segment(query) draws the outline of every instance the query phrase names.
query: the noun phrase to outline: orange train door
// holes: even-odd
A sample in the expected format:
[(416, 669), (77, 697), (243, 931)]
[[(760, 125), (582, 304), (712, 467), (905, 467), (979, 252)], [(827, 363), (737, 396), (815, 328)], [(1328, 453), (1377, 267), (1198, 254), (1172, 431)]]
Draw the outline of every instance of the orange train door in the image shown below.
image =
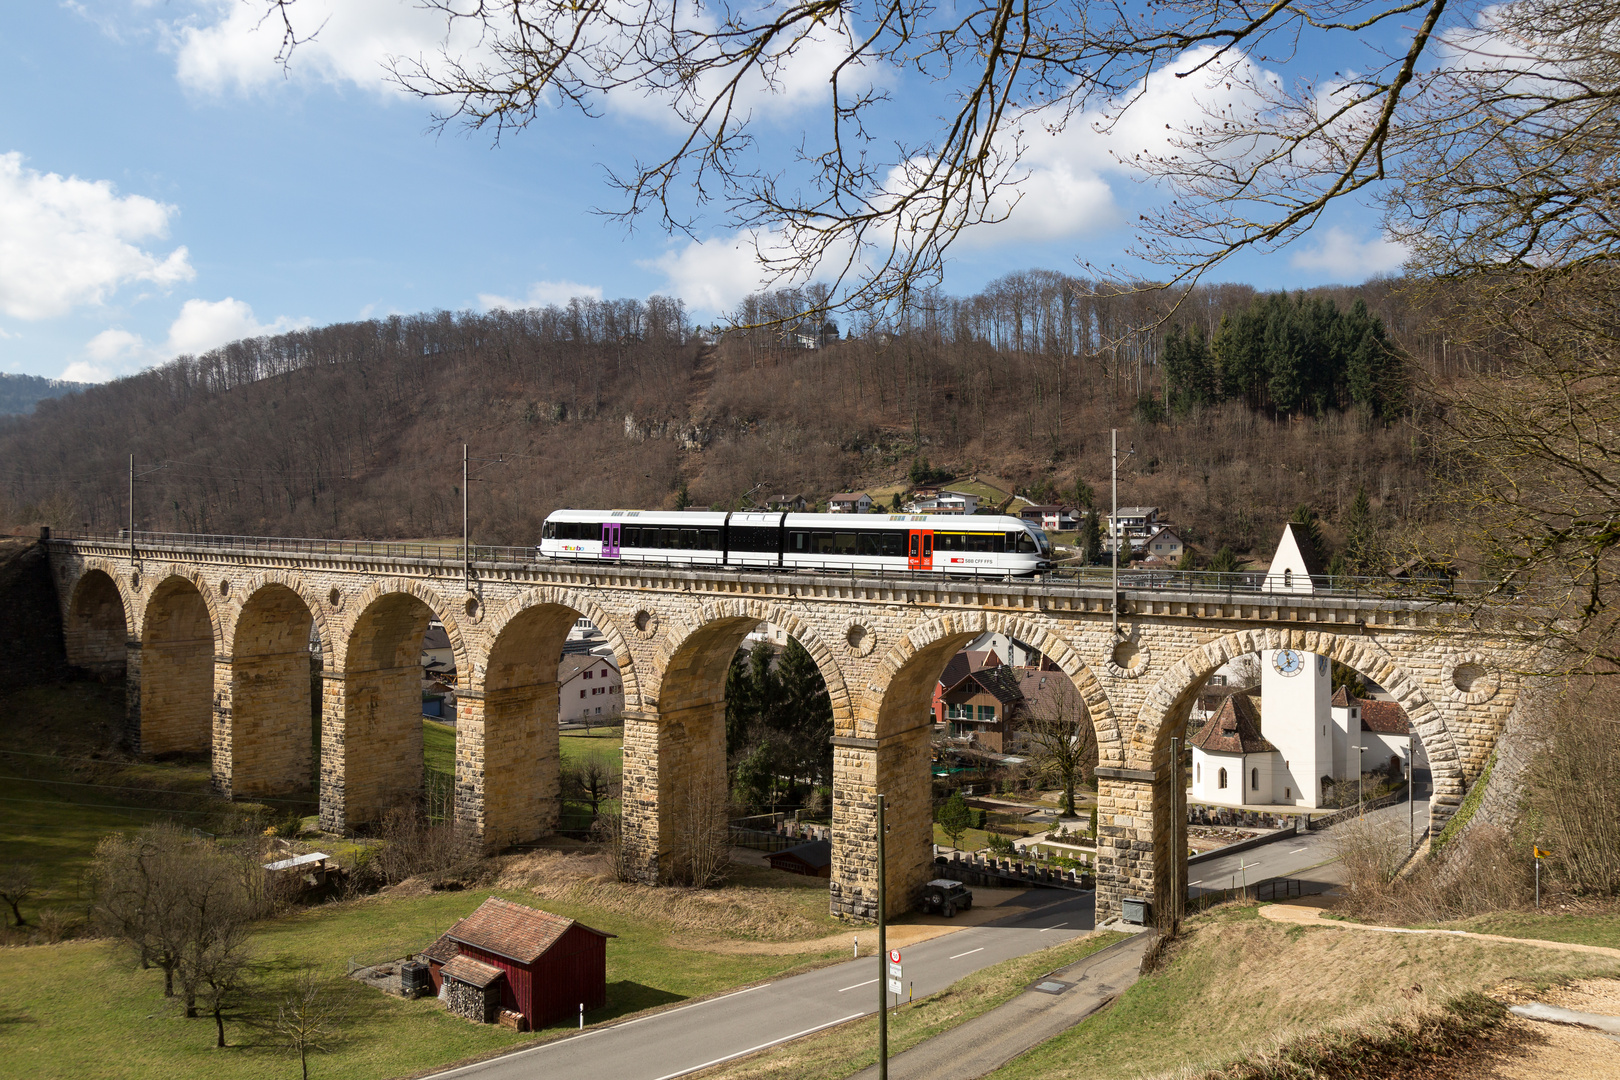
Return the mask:
[(928, 570), (932, 569), (933, 543), (933, 533), (927, 530), (911, 530), (909, 534), (908, 553), (908, 568), (914, 570)]

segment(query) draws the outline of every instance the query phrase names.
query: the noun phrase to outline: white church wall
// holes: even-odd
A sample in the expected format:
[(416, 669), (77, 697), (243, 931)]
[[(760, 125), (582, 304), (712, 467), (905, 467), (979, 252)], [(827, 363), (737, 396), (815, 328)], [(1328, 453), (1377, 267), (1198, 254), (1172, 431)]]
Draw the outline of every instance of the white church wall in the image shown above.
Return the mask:
[(1269, 650), (1262, 655), (1262, 732), (1279, 752), (1287, 778), (1273, 785), (1294, 790), (1291, 804), (1316, 808), (1321, 802), (1321, 776), (1331, 775), (1334, 767), (1334, 739), (1330, 714), (1331, 688), (1331, 666), (1326, 657), (1289, 650)]
[[(1193, 748), (1194, 780), (1192, 797), (1194, 801), (1220, 805), (1238, 806), (1244, 802), (1244, 755), (1206, 752), (1198, 748)], [(1220, 787), (1220, 775), (1223, 768), (1226, 773), (1226, 787)]]

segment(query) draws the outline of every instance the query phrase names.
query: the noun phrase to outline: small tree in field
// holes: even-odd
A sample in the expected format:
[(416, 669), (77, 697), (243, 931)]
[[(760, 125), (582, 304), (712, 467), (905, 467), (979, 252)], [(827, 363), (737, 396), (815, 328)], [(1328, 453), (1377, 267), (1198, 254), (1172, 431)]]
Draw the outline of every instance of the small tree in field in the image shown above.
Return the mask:
[(602, 804), (617, 795), (620, 783), (620, 774), (608, 757), (599, 751), (592, 751), (564, 774), (564, 783), (573, 795), (590, 806), (592, 821), (600, 814)]
[(15, 926), (20, 927), (27, 925), (20, 911), (20, 903), (35, 892), (36, 886), (36, 876), (33, 866), (21, 863), (14, 863), (0, 866), (0, 899), (11, 907)]
[(309, 1080), (308, 1060), (310, 1053), (330, 1050), (340, 1036), (339, 1015), (332, 999), (313, 969), (305, 969), (294, 984), (283, 996), (272, 1027), (288, 1050), (298, 1056), (303, 1080)]
[(938, 810), (937, 820), (942, 830), (950, 840), (952, 847), (959, 847), (961, 838), (971, 826), (972, 813), (960, 791), (955, 791)]
[(1086, 779), (1087, 766), (1095, 768), (1097, 745), (1088, 710), (1077, 689), (1064, 673), (1055, 671), (1037, 673), (1038, 685), (1026, 688), (1027, 711), (1023, 729), (1029, 753), (1037, 770), (1047, 778), (1056, 782), (1062, 791), (1061, 815), (1069, 818), (1075, 815), (1075, 786)]

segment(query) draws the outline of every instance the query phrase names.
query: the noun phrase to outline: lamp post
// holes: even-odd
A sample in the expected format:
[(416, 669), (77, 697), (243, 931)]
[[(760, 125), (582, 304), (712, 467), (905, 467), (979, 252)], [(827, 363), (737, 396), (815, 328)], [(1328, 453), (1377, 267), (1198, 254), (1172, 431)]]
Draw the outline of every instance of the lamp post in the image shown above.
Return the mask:
[(167, 468), (167, 464), (159, 465), (136, 474), (134, 463), (134, 457), (133, 452), (129, 458), (129, 499), (128, 497), (130, 554), (132, 562), (136, 561), (135, 516), (134, 492), (136, 479)]
[(1413, 733), (1409, 727), (1408, 738), (1407, 769), (1409, 813), (1409, 850), (1415, 847), (1415, 769)]

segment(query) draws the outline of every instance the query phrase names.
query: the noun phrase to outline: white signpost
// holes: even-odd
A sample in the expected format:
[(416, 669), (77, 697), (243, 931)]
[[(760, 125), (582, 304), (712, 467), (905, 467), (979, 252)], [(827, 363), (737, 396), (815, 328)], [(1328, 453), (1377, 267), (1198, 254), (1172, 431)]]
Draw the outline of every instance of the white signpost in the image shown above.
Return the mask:
[(894, 949), (889, 951), (889, 957), (887, 986), (889, 991), (897, 996), (903, 993), (901, 954), (900, 950)]

